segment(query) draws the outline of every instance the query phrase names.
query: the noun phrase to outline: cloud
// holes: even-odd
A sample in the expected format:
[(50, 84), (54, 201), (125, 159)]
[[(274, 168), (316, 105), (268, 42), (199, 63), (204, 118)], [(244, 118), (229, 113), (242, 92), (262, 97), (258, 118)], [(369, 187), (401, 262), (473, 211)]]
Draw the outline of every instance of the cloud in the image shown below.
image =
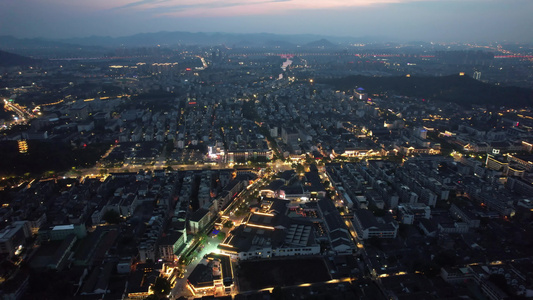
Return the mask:
[(305, 10), (337, 9), (395, 3), (417, 2), (422, 1), (426, 2), (436, 0), (330, 0), (326, 1), (320, 0), (249, 0), (245, 1), (241, 0), (177, 0), (136, 0), (120, 6), (115, 7), (115, 10), (141, 10), (146, 13), (153, 13), (158, 15), (175, 16), (232, 16), (258, 14), (282, 14), (296, 10), (300, 11)]
[(257, 14), (263, 14), (267, 12), (274, 12), (282, 5), (295, 1), (296, 0), (231, 0), (227, 1), (213, 0), (142, 0), (135, 1), (113, 8), (114, 11), (141, 11), (145, 14), (151, 14), (157, 16), (196, 16), (200, 17), (213, 16), (228, 16)]
[(143, 0), (139, 1), (128, 3), (124, 5), (113, 8), (116, 9), (122, 9), (129, 8), (140, 7), (148, 5), (157, 5), (162, 3), (172, 1), (170, 0)]
[[(533, 18), (529, 15), (533, 8), (533, 0), (322, 0), (89, 0), (0, 0), (0, 33), (28, 37), (45, 36), (62, 37), (106, 34), (116, 36), (161, 30), (240, 32), (312, 33), (359, 36), (364, 35), (382, 35), (407, 39), (446, 40), (500, 40), (533, 41)], [(25, 20), (22, 27), (19, 20)]]

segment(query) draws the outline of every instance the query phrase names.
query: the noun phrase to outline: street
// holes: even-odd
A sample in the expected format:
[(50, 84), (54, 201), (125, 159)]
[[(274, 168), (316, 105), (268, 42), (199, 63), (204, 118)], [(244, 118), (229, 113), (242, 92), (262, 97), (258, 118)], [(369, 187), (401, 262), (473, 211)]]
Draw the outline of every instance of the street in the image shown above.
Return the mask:
[(177, 279), (175, 285), (172, 290), (169, 296), (170, 299), (175, 299), (183, 296), (188, 298), (190, 297), (195, 297), (187, 286), (187, 281), (188, 277), (192, 272), (196, 266), (200, 263), (204, 256), (212, 252), (216, 252), (218, 244), (222, 241), (217, 237), (213, 238), (209, 236), (207, 239), (207, 242), (202, 250), (200, 251), (186, 268), (185, 270), (184, 277)]

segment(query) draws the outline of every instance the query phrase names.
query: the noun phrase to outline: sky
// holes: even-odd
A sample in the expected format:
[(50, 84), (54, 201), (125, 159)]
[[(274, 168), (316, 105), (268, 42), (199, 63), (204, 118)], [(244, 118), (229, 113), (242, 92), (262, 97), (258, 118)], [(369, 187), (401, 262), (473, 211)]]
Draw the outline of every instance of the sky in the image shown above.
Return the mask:
[(533, 0), (0, 0), (0, 35), (10, 35), (21, 38), (64, 38), (94, 36), (125, 36), (139, 33), (168, 31), (250, 33), (307, 34), (360, 37), (383, 37), (394, 41), (475, 42), (489, 42), (500, 41), (533, 43)]

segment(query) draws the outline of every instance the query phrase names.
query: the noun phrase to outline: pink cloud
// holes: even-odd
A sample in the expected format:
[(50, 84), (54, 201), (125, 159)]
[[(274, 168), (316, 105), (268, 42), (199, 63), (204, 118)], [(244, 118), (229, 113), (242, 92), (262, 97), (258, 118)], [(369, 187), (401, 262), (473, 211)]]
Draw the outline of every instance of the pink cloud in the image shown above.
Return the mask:
[(297, 10), (343, 9), (343, 8), (367, 6), (384, 4), (421, 1), (436, 1), (434, 0), (326, 0), (240, 0), (227, 1), (213, 0), (139, 0), (135, 1), (129, 0), (127, 4), (117, 5), (115, 7), (120, 7), (137, 10), (151, 10), (158, 11), (155, 15), (162, 16), (230, 16), (249, 15), (282, 14), (286, 12)]
[(60, 7), (66, 7), (70, 9), (82, 9), (94, 11), (95, 10), (105, 10), (114, 8), (129, 4), (136, 1), (130, 0), (92, 0), (88, 1), (80, 0), (45, 0), (47, 1), (39, 0), (20, 0), (16, 1), (0, 1), (8, 3), (11, 2), (15, 3), (29, 7), (34, 7), (44, 5), (49, 8)]

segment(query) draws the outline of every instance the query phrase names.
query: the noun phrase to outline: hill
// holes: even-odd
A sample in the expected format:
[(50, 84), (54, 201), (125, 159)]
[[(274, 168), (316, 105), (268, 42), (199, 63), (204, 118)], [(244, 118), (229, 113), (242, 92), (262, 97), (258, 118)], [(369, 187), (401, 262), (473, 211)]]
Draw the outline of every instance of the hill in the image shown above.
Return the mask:
[(478, 81), (468, 76), (450, 75), (451, 76), (433, 77), (414, 76), (408, 77), (402, 76), (380, 77), (371, 77), (359, 76), (351, 76), (339, 79), (329, 79), (317, 80), (317, 82), (332, 85), (337, 89), (346, 90), (352, 89), (356, 87), (362, 87), (370, 94), (388, 92), (386, 93), (414, 97), (425, 98), (429, 100), (435, 100), (456, 103), (460, 105), (469, 106), (474, 104), (479, 105), (486, 105), (512, 107), (533, 106), (533, 89), (499, 86)]
[(305, 46), (311, 48), (320, 48), (324, 49), (324, 48), (328, 49), (332, 48), (336, 48), (338, 46), (325, 39), (319, 39), (321, 40), (313, 41), (311, 42), (306, 44)]
[(322, 46), (325, 42), (328, 46), (335, 45), (326, 40), (327, 39), (336, 43), (347, 43), (359, 40), (358, 38), (346, 37), (338, 37), (307, 34), (295, 34), (289, 35), (265, 33), (254, 33), (242, 34), (217, 32), (213, 33), (201, 32), (194, 33), (174, 31), (170, 32), (143, 33), (130, 36), (114, 37), (108, 37), (96, 36), (81, 38), (74, 38), (62, 40), (61, 42), (71, 44), (110, 47), (120, 45), (128, 47), (163, 45), (220, 45), (222, 44), (230, 46), (234, 45), (243, 46), (281, 46), (293, 47), (297, 45), (302, 45), (315, 42)]
[(39, 63), (39, 61), (31, 58), (11, 53), (3, 51), (0, 50), (0, 67), (7, 67), (22, 66), (26, 66), (33, 65)]
[(355, 43), (366, 43), (383, 42), (390, 39), (383, 37), (369, 37), (329, 36), (313, 34), (284, 34), (262, 33), (248, 33), (244, 34), (217, 32), (198, 32), (162, 31), (161, 32), (143, 33), (127, 36), (112, 37), (108, 36), (96, 36), (55, 39), (34, 38), (30, 39), (18, 38), (10, 36), (0, 36), (0, 49), (22, 55), (32, 55), (47, 57), (62, 56), (79, 57), (85, 54), (95, 56), (100, 55), (108, 49), (119, 47), (143, 47), (187, 45), (212, 46), (217, 45), (226, 45), (230, 47), (244, 47), (291, 48), (304, 46), (310, 48), (335, 48), (342, 45), (346, 46)]

